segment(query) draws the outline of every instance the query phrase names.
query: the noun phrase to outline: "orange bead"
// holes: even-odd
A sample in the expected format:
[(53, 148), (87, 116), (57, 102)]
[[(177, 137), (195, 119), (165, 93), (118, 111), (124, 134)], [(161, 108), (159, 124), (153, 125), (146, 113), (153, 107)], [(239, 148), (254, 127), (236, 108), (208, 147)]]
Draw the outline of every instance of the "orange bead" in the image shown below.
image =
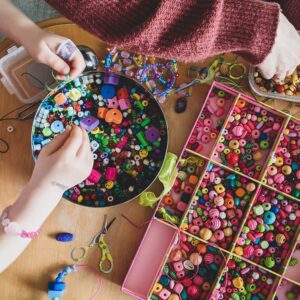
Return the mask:
[(123, 116), (121, 112), (117, 109), (112, 109), (107, 112), (105, 117), (105, 121), (109, 123), (121, 124), (122, 120), (123, 120)]
[(229, 197), (225, 198), (225, 202), (224, 203), (227, 208), (232, 208), (234, 205), (234, 200), (231, 198), (227, 198)]
[(246, 105), (246, 101), (242, 99), (239, 99), (237, 102), (236, 106), (240, 108), (244, 108)]
[(205, 254), (207, 251), (207, 246), (205, 244), (199, 243), (197, 246), (197, 251), (201, 254)]
[(98, 118), (100, 118), (104, 119), (108, 110), (107, 108), (99, 107), (98, 110)]
[(165, 204), (171, 206), (173, 204), (173, 200), (172, 197), (167, 195), (168, 196), (165, 196), (163, 201), (164, 201)]
[(198, 182), (198, 177), (194, 175), (191, 175), (189, 178), (189, 183), (192, 185), (196, 185)]
[(242, 198), (246, 193), (245, 189), (241, 187), (239, 188), (235, 191), (235, 193), (237, 197)]
[(67, 100), (66, 96), (62, 93), (57, 94), (54, 98), (54, 99), (57, 105), (63, 105)]

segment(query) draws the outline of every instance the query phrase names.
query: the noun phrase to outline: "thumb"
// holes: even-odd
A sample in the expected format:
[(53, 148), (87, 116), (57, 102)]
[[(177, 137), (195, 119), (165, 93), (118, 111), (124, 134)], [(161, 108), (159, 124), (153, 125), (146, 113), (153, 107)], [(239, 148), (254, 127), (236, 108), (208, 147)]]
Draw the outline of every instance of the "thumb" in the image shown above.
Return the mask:
[(70, 68), (68, 64), (61, 58), (50, 49), (51, 48), (46, 47), (46, 49), (44, 55), (43, 63), (46, 64), (59, 74), (65, 75), (69, 73), (70, 72)]
[(58, 135), (48, 144), (43, 148), (40, 154), (44, 156), (49, 156), (55, 152), (60, 148), (62, 147), (62, 146), (68, 138), (70, 134), (71, 129), (71, 125), (70, 127), (67, 127), (65, 131), (62, 133)]

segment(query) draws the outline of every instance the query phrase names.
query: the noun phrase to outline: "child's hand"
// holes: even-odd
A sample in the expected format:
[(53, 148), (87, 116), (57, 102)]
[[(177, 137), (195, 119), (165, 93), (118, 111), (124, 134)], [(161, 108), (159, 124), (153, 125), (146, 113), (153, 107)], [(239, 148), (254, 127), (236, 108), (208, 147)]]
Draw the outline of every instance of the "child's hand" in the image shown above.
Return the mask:
[(92, 169), (93, 163), (93, 156), (90, 147), (89, 137), (86, 131), (80, 127), (76, 126), (71, 127), (73, 128), (69, 128), (63, 133), (54, 138), (48, 145), (44, 147), (40, 153), (34, 169), (31, 181), (35, 184), (46, 188), (51, 187), (56, 187), (62, 190), (66, 190), (81, 182), (88, 177)]
[(56, 51), (59, 46), (66, 38), (55, 34), (44, 31), (36, 27), (34, 31), (30, 33), (30, 35), (23, 38), (22, 43), (28, 52), (36, 61), (47, 65), (57, 72), (57, 79), (64, 80), (66, 74), (70, 73), (70, 78), (72, 79), (80, 74), (85, 68), (85, 62), (82, 55), (80, 51), (76, 51), (75, 55), (69, 63), (70, 65), (57, 55)]
[(264, 78), (271, 79), (275, 75), (280, 79), (284, 79), (287, 75), (291, 75), (297, 66), (300, 65), (300, 38), (298, 33), (292, 24), (288, 21), (286, 17), (281, 13), (277, 30), (277, 35), (272, 49), (269, 55), (265, 59), (262, 64), (258, 66)]

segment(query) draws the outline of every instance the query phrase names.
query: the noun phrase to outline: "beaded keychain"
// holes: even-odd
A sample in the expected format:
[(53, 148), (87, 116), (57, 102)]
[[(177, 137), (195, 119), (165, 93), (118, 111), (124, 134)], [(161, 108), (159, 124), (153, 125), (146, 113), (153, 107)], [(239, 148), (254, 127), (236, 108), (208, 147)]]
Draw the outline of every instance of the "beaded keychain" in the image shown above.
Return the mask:
[(75, 265), (67, 266), (63, 269), (61, 271), (57, 276), (55, 280), (56, 281), (50, 281), (48, 284), (48, 297), (52, 299), (53, 300), (57, 300), (63, 297), (63, 293), (66, 288), (66, 283), (62, 281), (64, 277), (78, 270), (86, 268), (95, 273), (98, 278), (99, 282), (98, 288), (97, 289), (91, 297), (90, 300), (94, 300), (99, 293), (102, 287), (102, 280), (100, 275), (98, 271), (94, 268), (88, 265), (77, 265), (73, 264)]

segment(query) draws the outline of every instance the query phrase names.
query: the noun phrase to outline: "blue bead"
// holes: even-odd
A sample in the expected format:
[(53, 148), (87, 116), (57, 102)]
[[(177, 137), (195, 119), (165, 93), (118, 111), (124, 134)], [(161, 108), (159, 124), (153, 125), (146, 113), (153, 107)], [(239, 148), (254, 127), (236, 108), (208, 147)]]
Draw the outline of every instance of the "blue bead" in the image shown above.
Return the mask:
[(48, 290), (59, 291), (64, 291), (66, 287), (66, 284), (64, 282), (60, 282), (54, 281), (56, 282), (49, 282), (48, 285)]
[(64, 126), (62, 122), (58, 120), (55, 120), (51, 125), (50, 127), (53, 133), (59, 133), (63, 131), (64, 130)]
[(109, 85), (103, 85), (101, 88), (100, 92), (103, 98), (106, 99), (110, 99), (114, 97), (115, 95), (115, 88), (113, 86)]
[(278, 214), (280, 210), (279, 207), (275, 206), (273, 206), (271, 210), (274, 214)]
[(276, 219), (276, 218), (275, 214), (271, 211), (268, 211), (264, 213), (264, 222), (269, 225), (274, 223)]
[(170, 278), (167, 276), (161, 276), (160, 280), (158, 281), (164, 286), (168, 286), (170, 282)]
[(58, 233), (55, 238), (56, 238), (57, 241), (64, 242), (68, 242), (73, 241), (74, 237), (75, 236), (71, 233), (66, 233), (67, 232), (63, 233)]
[(63, 291), (60, 291), (48, 290), (48, 297), (51, 298), (62, 298), (63, 296)]

